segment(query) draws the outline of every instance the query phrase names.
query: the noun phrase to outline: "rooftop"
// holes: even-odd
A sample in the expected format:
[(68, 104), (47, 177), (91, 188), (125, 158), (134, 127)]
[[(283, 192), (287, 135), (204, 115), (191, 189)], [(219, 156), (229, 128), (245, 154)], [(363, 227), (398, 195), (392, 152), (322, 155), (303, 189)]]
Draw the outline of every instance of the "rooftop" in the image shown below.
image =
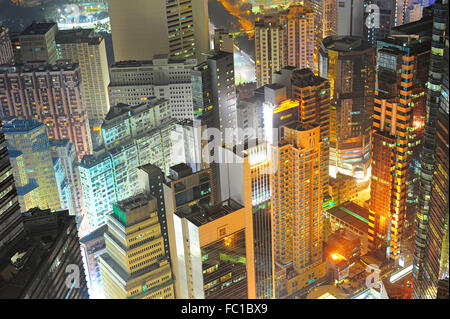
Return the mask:
[(147, 205), (154, 197), (147, 193), (141, 193), (136, 195), (115, 203), (114, 205), (122, 211), (125, 212), (133, 211), (134, 210)]
[(87, 235), (83, 237), (80, 239), (80, 243), (86, 243), (94, 239), (96, 239), (100, 237), (103, 237), (105, 232), (108, 230), (108, 226), (106, 224), (96, 229)]
[(227, 215), (237, 211), (245, 207), (237, 202), (230, 198), (216, 205), (211, 207), (207, 207), (199, 205), (196, 205), (188, 207), (184, 207), (181, 209), (177, 210), (176, 214), (181, 218), (185, 218), (198, 227), (214, 221)]
[(291, 82), (296, 86), (301, 88), (315, 85), (319, 85), (327, 81), (326, 79), (320, 77), (315, 75), (310, 69), (302, 69), (300, 70), (295, 70), (292, 75)]
[(44, 124), (39, 122), (38, 121), (34, 119), (26, 120), (20, 120), (16, 118), (7, 118), (3, 120), (4, 130), (5, 134), (12, 134), (25, 132), (29, 132), (37, 128), (44, 126)]
[(354, 52), (363, 51), (371, 47), (369, 43), (361, 37), (353, 36), (329, 36), (322, 41), (322, 45), (327, 49), (333, 50), (335, 51), (347, 53)]
[(45, 34), (49, 31), (54, 27), (57, 27), (57, 24), (53, 22), (49, 23), (39, 23), (33, 22), (32, 24), (28, 26), (25, 30), (21, 32), (21, 35), (34, 35), (41, 34), (39, 35)]
[(81, 43), (98, 44), (102, 41), (102, 37), (95, 36), (94, 29), (73, 29), (69, 30), (61, 30), (57, 32), (56, 37), (56, 43), (60, 44)]
[(369, 211), (365, 208), (360, 206), (353, 202), (346, 202), (341, 205), (330, 208), (327, 213), (334, 216), (338, 219), (342, 220), (347, 223), (354, 226), (363, 232), (367, 232), (368, 226)]

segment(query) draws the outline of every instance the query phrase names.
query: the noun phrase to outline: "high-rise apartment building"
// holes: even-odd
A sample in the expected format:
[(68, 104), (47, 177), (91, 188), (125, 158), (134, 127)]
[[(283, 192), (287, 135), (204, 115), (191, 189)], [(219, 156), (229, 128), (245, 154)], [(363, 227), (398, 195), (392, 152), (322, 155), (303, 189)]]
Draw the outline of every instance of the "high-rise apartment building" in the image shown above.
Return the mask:
[(106, 299), (175, 299), (174, 282), (169, 259), (167, 258), (161, 233), (161, 223), (158, 218), (156, 199), (148, 194), (141, 193), (134, 196), (113, 204), (113, 213), (108, 218), (108, 229), (105, 235), (106, 253), (99, 257), (100, 269)]
[(430, 69), (428, 82), (427, 111), (421, 166), (419, 207), (417, 213), (417, 226), (413, 273), (415, 279), (414, 284), (414, 298), (436, 299), (438, 280), (448, 278), (449, 257), (448, 202), (448, 150), (449, 140), (448, 123), (449, 107), (448, 98), (449, 80), (448, 76), (449, 70), (448, 60), (449, 56), (449, 23), (448, 19), (449, 9), (449, 4), (447, 0), (436, 0), (434, 4), (433, 27), (433, 34), (431, 48)]
[(281, 298), (289, 296), (325, 276), (325, 265), (322, 261), (322, 251), (323, 223), (322, 210), (323, 196), (320, 171), (321, 157), (321, 151), (320, 126), (295, 122), (291, 124), (280, 126), (281, 136), (277, 146), (272, 147), (272, 164), (278, 169), (270, 176), (272, 220), (272, 239), (274, 282), (274, 298)]
[(263, 18), (263, 19), (255, 21), (255, 37), (256, 79), (258, 87), (273, 83), (273, 73), (280, 71), (283, 65), (284, 35), (283, 29), (277, 22), (272, 19)]
[(35, 208), (23, 214), (24, 231), (19, 243), (2, 248), (2, 253), (0, 257), (0, 299), (88, 299), (89, 295), (83, 270), (83, 264), (75, 218), (66, 211), (51, 212), (50, 210), (42, 210)]
[(9, 30), (4, 26), (0, 24), (0, 65), (3, 64), (10, 64), (14, 63), (14, 54), (9, 34)]
[(57, 59), (57, 55), (55, 37), (58, 30), (57, 24), (53, 22), (47, 23), (38, 23), (34, 22), (19, 34), (19, 38), (22, 62), (26, 64), (45, 65), (49, 64), (52, 65), (56, 63)]
[(306, 7), (299, 5), (295, 5), (290, 7), (287, 11), (279, 13), (279, 21), (283, 29), (284, 45), (283, 49), (284, 61), (283, 66), (292, 66), (301, 69), (308, 68), (314, 71), (314, 54), (316, 46), (314, 23), (314, 14), (311, 8)]
[(319, 68), (319, 75), (329, 80), (331, 99), (330, 126), (330, 175), (334, 176), (338, 172), (356, 177), (361, 181), (366, 182), (370, 179), (372, 118), (374, 99), (375, 65), (375, 49), (360, 37), (338, 37), (324, 38), (320, 51)]
[(102, 36), (96, 36), (93, 29), (75, 29), (73, 30), (67, 30), (59, 31), (56, 35), (56, 43), (58, 59), (68, 60), (72, 63), (76, 63), (79, 65), (82, 82), (82, 88), (84, 105), (87, 112), (88, 119), (92, 122), (91, 125), (102, 121), (106, 115), (109, 109), (108, 86), (110, 81), (106, 51), (105, 42)]
[[(42, 209), (49, 209), (53, 211), (60, 209), (61, 206), (53, 164), (52, 154), (45, 125), (35, 120), (19, 120), (13, 119), (4, 123), (4, 131), (8, 149), (12, 151), (20, 151), (23, 155), (23, 160), (28, 177), (36, 182), (38, 186), (38, 207)], [(26, 208), (22, 206), (22, 211)]]
[(388, 256), (396, 260), (401, 257), (405, 238), (405, 225), (407, 218), (408, 196), (414, 180), (414, 146), (421, 140), (416, 138), (414, 115), (415, 108), (420, 108), (424, 101), (425, 86), (431, 42), (431, 19), (426, 19), (419, 23), (406, 24), (395, 28), (396, 33), (404, 33), (401, 37), (394, 35), (379, 41), (377, 45), (377, 74), (375, 88), (375, 97), (372, 142), (372, 165), (369, 233), (369, 244), (371, 249), (384, 248)]
[(0, 119), (0, 213), (0, 251), (3, 252), (5, 246), (14, 241), (22, 233), (24, 228), (22, 220), (20, 208), (15, 185), (15, 179), (13, 175), (13, 170), (11, 166), (5, 138), (3, 125)]
[(38, 119), (47, 126), (48, 135), (51, 140), (70, 139), (74, 145), (79, 159), (83, 156), (92, 153), (92, 143), (87, 115), (82, 95), (82, 91), (80, 70), (77, 64), (64, 64), (62, 65), (50, 65), (37, 67), (19, 66), (4, 67), (0, 68), (0, 114), (1, 118), (14, 117), (21, 119)]
[[(237, 97), (235, 81), (233, 54), (225, 52), (210, 52), (206, 61), (196, 66), (192, 72), (192, 92), (194, 112), (195, 118), (200, 120), (209, 128), (215, 128), (221, 131), (221, 144), (226, 143), (226, 130), (230, 129), (231, 134), (234, 134), (237, 127)], [(229, 141), (233, 141), (234, 135), (228, 136)]]
[(83, 157), (79, 166), (81, 188), (83, 193), (84, 208), (89, 222), (89, 229), (92, 230), (103, 225), (106, 221), (106, 217), (112, 210), (111, 203), (123, 200), (136, 194), (138, 187), (136, 183), (138, 176), (138, 167), (148, 164), (154, 164), (166, 173), (173, 164), (172, 156), (173, 152), (172, 136), (176, 126), (176, 120), (170, 118), (170, 110), (167, 100), (155, 100), (135, 106), (120, 104), (111, 108), (103, 123), (101, 130), (104, 143), (93, 155)]
[(320, 140), (322, 143), (320, 170), (323, 195), (322, 197), (325, 206), (330, 201), (329, 188), (329, 156), (330, 134), (330, 112), (331, 108), (330, 99), (330, 87), (329, 82), (325, 79), (315, 75), (310, 69), (303, 69), (294, 71), (291, 78), (292, 92), (292, 98), (300, 101), (299, 106), (299, 121), (305, 124), (313, 124), (315, 123), (320, 125)]
[(141, 61), (125, 61), (113, 63), (110, 68), (110, 80), (109, 91), (110, 105), (115, 105), (121, 103), (132, 105), (132, 106), (140, 104), (152, 97), (169, 100), (173, 118), (178, 119), (194, 119), (194, 114), (192, 98), (191, 69), (197, 64), (195, 59), (177, 59), (171, 58), (166, 54), (152, 56), (153, 60)]
[(120, 0), (110, 0), (108, 3), (114, 51), (115, 61), (134, 60), (149, 60), (156, 54), (168, 53), (172, 57), (193, 57), (201, 60), (201, 54), (209, 50), (209, 32), (207, 0), (188, 1), (178, 0), (171, 0), (167, 1), (159, 0), (150, 1), (144, 0), (133, 0), (131, 4)]

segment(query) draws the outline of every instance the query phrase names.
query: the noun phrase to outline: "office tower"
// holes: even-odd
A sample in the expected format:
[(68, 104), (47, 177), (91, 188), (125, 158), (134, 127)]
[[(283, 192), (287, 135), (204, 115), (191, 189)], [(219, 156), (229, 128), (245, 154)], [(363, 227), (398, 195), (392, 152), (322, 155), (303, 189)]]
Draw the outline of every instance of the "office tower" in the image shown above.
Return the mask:
[(102, 121), (108, 112), (109, 108), (108, 86), (110, 81), (106, 51), (105, 42), (102, 36), (96, 36), (93, 29), (76, 29), (74, 30), (67, 30), (59, 31), (56, 35), (56, 43), (58, 59), (68, 60), (79, 65), (81, 74), (82, 84), (83, 99), (88, 118), (92, 124)]
[(153, 96), (159, 99), (165, 99), (169, 100), (173, 118), (178, 119), (194, 119), (194, 113), (192, 102), (191, 70), (196, 64), (196, 59), (177, 59), (171, 58), (166, 54), (152, 56), (153, 60), (147, 61), (125, 61), (113, 63), (110, 68), (110, 77), (111, 81), (108, 89), (111, 106), (122, 103), (134, 106), (145, 102), (148, 98)]
[(61, 158), (53, 158), (53, 166), (55, 174), (56, 184), (59, 195), (61, 209), (69, 211), (69, 215), (75, 215), (76, 213), (73, 206), (71, 192), (68, 179), (64, 168), (62, 162)]
[(363, 29), (365, 21), (364, 16), (365, 9), (364, 8), (364, 0), (338, 0), (337, 9), (337, 36), (356, 36), (360, 37), (363, 36)]
[(12, 170), (15, 181), (17, 193), (17, 196), (22, 212), (28, 211), (30, 209), (39, 206), (39, 192), (38, 190), (39, 186), (34, 179), (30, 179), (27, 174), (24, 160), (24, 156), (22, 152), (14, 150), (10, 150), (9, 153)]
[(334, 206), (340, 205), (348, 201), (355, 201), (358, 195), (357, 186), (357, 182), (356, 178), (343, 174), (337, 173), (335, 178), (329, 176), (330, 194)]
[(327, 38), (325, 37), (337, 35), (338, 30), (337, 27), (338, 20), (337, 17), (337, 8), (338, 4), (336, 0), (322, 0), (323, 20), (323, 30), (322, 28), (323, 34), (322, 39)]
[(101, 275), (99, 265), (99, 257), (106, 253), (106, 247), (104, 235), (108, 228), (107, 224), (80, 238), (80, 245), (83, 258), (84, 266), (90, 299), (104, 299), (104, 293)]
[(3, 256), (0, 260), (0, 298), (5, 299), (88, 299), (88, 291), (83, 270), (83, 265), (75, 219), (65, 211), (52, 212), (48, 210), (42, 210), (35, 208), (23, 214), (24, 234), (20, 242), (5, 248)]
[(48, 64), (52, 65), (56, 63), (57, 59), (57, 54), (55, 38), (58, 29), (57, 24), (53, 22), (49, 23), (38, 23), (34, 22), (19, 34), (18, 38), (20, 43), (20, 50), (23, 63), (28, 64), (46, 65)]
[(88, 120), (82, 96), (80, 69), (77, 64), (65, 64), (63, 65), (43, 66), (39, 67), (15, 66), (0, 68), (0, 114), (1, 118), (14, 117), (25, 119), (36, 118), (47, 126), (48, 137), (52, 140), (70, 139), (74, 145), (79, 159), (83, 156), (92, 153), (92, 144)]
[(149, 60), (156, 54), (169, 53), (171, 57), (194, 57), (201, 61), (201, 54), (209, 50), (209, 36), (208, 9), (206, 0), (194, 1), (183, 1), (179, 0), (165, 1), (159, 0), (155, 1), (139, 0), (133, 0), (132, 4), (119, 0), (112, 0), (108, 2), (115, 61), (134, 60)]
[(113, 213), (108, 218), (108, 229), (105, 233), (106, 253), (99, 257), (100, 270), (106, 299), (174, 299), (174, 281), (169, 260), (166, 255), (161, 232), (161, 224), (158, 218), (156, 199), (148, 194), (142, 193), (113, 204)]
[(322, 261), (322, 243), (323, 231), (322, 208), (323, 196), (321, 176), (320, 172), (321, 154), (320, 126), (294, 122), (282, 126), (280, 140), (277, 146), (272, 146), (272, 165), (276, 165), (277, 171), (270, 176), (272, 221), (272, 238), (274, 285), (274, 298), (282, 298), (290, 296), (317, 280), (325, 276), (325, 265)]
[[(84, 212), (83, 201), (80, 183), (80, 179), (78, 169), (78, 161), (74, 145), (69, 139), (65, 139), (61, 140), (56, 140), (50, 141), (50, 145), (52, 152), (52, 158), (58, 158), (61, 160), (61, 164), (66, 176), (70, 190), (71, 198), (71, 202), (73, 207), (73, 211), (76, 216), (77, 225), (81, 226), (80, 225), (82, 218), (83, 220)], [(84, 235), (84, 230), (79, 228), (80, 235)]]
[(448, 278), (448, 256), (449, 252), (448, 221), (448, 150), (449, 141), (448, 124), (449, 107), (448, 100), (448, 69), (449, 47), (448, 0), (439, 0), (434, 3), (433, 32), (428, 85), (427, 108), (427, 114), (421, 166), (421, 181), (419, 203), (417, 214), (417, 226), (413, 273), (415, 279), (414, 284), (414, 298), (432, 299), (436, 298), (437, 283), (439, 279)]
[[(369, 6), (375, 8), (371, 10), (366, 9), (364, 13), (364, 36), (367, 41), (372, 44), (376, 46), (377, 41), (383, 39), (387, 37), (391, 34), (391, 29), (396, 26), (395, 22), (396, 6), (396, 0), (364, 0), (364, 6), (366, 7)], [(372, 14), (369, 18), (369, 16), (372, 12)]]
[(374, 98), (375, 64), (375, 50), (363, 38), (346, 36), (344, 37), (329, 37), (323, 40), (320, 51), (319, 68), (319, 75), (329, 80), (331, 97), (330, 130), (330, 175), (334, 176), (338, 172), (356, 177), (362, 182), (368, 182), (370, 177), (371, 153), (371, 143), (372, 117)]
[(3, 64), (10, 64), (14, 63), (14, 55), (10, 37), (9, 34), (9, 30), (4, 26), (0, 25), (0, 65)]
[(331, 199), (329, 193), (329, 167), (330, 123), (330, 112), (331, 108), (330, 101), (330, 83), (325, 79), (315, 75), (310, 69), (294, 70), (291, 81), (292, 89), (292, 98), (300, 101), (299, 106), (299, 121), (305, 124), (312, 124), (316, 123), (320, 125), (320, 141), (322, 142), (320, 170), (323, 195), (322, 197), (324, 205), (328, 205)]
[(279, 18), (280, 23), (283, 29), (284, 45), (283, 49), (284, 61), (283, 66), (293, 66), (299, 68), (299, 69), (308, 68), (314, 71), (314, 54), (316, 46), (314, 31), (314, 14), (312, 9), (298, 5), (290, 7), (287, 11), (280, 13)]
[(270, 145), (266, 142), (259, 145), (244, 147), (244, 152), (248, 154), (252, 187), (253, 234), (254, 242), (255, 270), (255, 290), (257, 299), (269, 299), (273, 297), (273, 286), (272, 253), (271, 218), (270, 171), (271, 168)]
[(283, 65), (284, 34), (281, 26), (277, 22), (270, 19), (261, 18), (263, 19), (255, 21), (255, 38), (256, 78), (258, 87), (273, 83), (273, 73), (280, 71)]
[(222, 198), (229, 197), (222, 201), (216, 203), (214, 185), (210, 169), (192, 173), (189, 167), (185, 165), (177, 165), (172, 171), (164, 186), (164, 193), (168, 225), (172, 267), (176, 279), (175, 286), (177, 298), (205, 299), (238, 299), (255, 298), (253, 236), (253, 225), (251, 208), (251, 182), (248, 160), (246, 156), (241, 163), (221, 166), (223, 176), (228, 176), (215, 183), (225, 182), (229, 178), (230, 184), (223, 186), (230, 191), (223, 190)]
[(24, 230), (19, 203), (15, 186), (15, 179), (13, 175), (13, 170), (11, 166), (5, 138), (3, 125), (0, 119), (0, 211), (2, 212), (0, 215), (0, 251), (4, 253), (4, 247), (15, 240)]
[(45, 125), (35, 120), (22, 120), (12, 119), (4, 123), (4, 132), (6, 139), (8, 150), (21, 152), (23, 155), (23, 160), (28, 177), (36, 182), (38, 186), (38, 207), (42, 209), (49, 209), (53, 211), (60, 209), (60, 201), (53, 163), (51, 150)]
[[(225, 52), (211, 52), (208, 56), (206, 61), (196, 66), (192, 72), (192, 90), (194, 113), (196, 119), (202, 120), (202, 124), (205, 123), (208, 128), (217, 128), (222, 134), (222, 144), (227, 142), (225, 138), (234, 141), (232, 134), (234, 134), (237, 127), (237, 98), (234, 74), (234, 69), (233, 54)], [(227, 135), (226, 129), (229, 129), (229, 137)]]
[(234, 53), (234, 41), (233, 36), (224, 29), (220, 28), (222, 29), (215, 29), (214, 32), (214, 48), (212, 48), (216, 51), (221, 51), (230, 53)]
[(384, 248), (388, 257), (398, 260), (404, 253), (404, 246), (406, 242), (406, 229), (408, 197), (414, 178), (414, 148), (420, 140), (416, 140), (415, 134), (414, 109), (421, 107), (426, 88), (425, 86), (431, 42), (431, 19), (426, 19), (421, 22), (407, 24), (394, 28), (391, 37), (378, 41), (377, 48), (377, 74), (375, 88), (375, 97), (372, 142), (372, 166), (369, 235), (369, 245), (371, 249)]

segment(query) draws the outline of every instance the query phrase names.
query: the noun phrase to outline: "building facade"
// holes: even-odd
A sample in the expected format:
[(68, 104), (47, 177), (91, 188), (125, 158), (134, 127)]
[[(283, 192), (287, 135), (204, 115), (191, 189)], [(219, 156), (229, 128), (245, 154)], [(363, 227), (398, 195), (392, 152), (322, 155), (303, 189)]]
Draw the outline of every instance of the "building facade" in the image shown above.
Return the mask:
[(58, 59), (68, 60), (79, 65), (82, 81), (83, 99), (88, 118), (92, 124), (102, 121), (106, 115), (109, 109), (108, 86), (110, 81), (106, 51), (105, 42), (102, 36), (96, 36), (93, 29), (77, 29), (73, 30), (67, 30), (59, 31), (56, 35), (56, 43)]
[(169, 53), (171, 57), (191, 57), (201, 59), (201, 54), (209, 50), (209, 33), (207, 0), (193, 1), (188, 2), (179, 0), (169, 1), (157, 1), (135, 0), (131, 6), (120, 0), (111, 0), (108, 4), (114, 50), (115, 61), (134, 60), (149, 60), (156, 54)]
[(92, 142), (90, 133), (89, 122), (83, 99), (80, 70), (77, 64), (63, 64), (61, 65), (49, 65), (37, 67), (19, 66), (0, 68), (0, 114), (1, 118), (14, 117), (21, 119), (32, 119), (36, 118), (47, 126), (48, 135), (51, 140), (70, 139), (74, 145), (79, 159), (83, 156), (92, 153)]
[(153, 60), (141, 61), (125, 61), (113, 63), (110, 68), (110, 77), (111, 81), (108, 89), (109, 91), (110, 105), (116, 105), (120, 103), (128, 104), (133, 106), (143, 103), (151, 97), (169, 100), (172, 112), (172, 117), (176, 119), (194, 119), (194, 114), (192, 98), (191, 70), (196, 64), (196, 59), (177, 59), (171, 58), (166, 54), (152, 56)]

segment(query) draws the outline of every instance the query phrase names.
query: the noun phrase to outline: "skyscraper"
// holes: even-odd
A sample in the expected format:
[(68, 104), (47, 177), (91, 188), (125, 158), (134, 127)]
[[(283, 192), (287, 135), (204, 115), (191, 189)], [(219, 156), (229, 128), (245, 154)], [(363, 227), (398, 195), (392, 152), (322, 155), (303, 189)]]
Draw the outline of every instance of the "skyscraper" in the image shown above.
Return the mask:
[(314, 30), (314, 14), (311, 8), (306, 7), (299, 5), (295, 5), (290, 7), (287, 11), (280, 13), (279, 20), (284, 32), (284, 46), (283, 48), (284, 62), (283, 66), (293, 66), (301, 69), (308, 68), (314, 71), (314, 55), (316, 44)]
[(67, 30), (59, 31), (56, 35), (56, 43), (58, 59), (70, 60), (73, 63), (77, 63), (80, 68), (82, 83), (83, 99), (88, 118), (92, 122), (91, 125), (102, 121), (106, 115), (109, 109), (108, 86), (110, 81), (106, 51), (105, 42), (102, 36), (96, 36), (93, 29), (76, 29), (74, 30)]
[(320, 76), (327, 79), (330, 84), (331, 103), (330, 124), (330, 173), (332, 177), (337, 172), (357, 177), (359, 181), (368, 182), (370, 177), (371, 153), (371, 143), (372, 117), (374, 98), (375, 64), (375, 57), (374, 48), (361, 38), (345, 36), (346, 37), (329, 37), (323, 40), (320, 52), (319, 66)]
[(160, 54), (152, 56), (153, 60), (141, 61), (125, 61), (113, 63), (110, 68), (111, 81), (108, 89), (111, 106), (121, 103), (133, 106), (140, 104), (153, 97), (169, 100), (173, 118), (178, 119), (194, 119), (194, 114), (192, 98), (191, 70), (196, 64), (196, 59), (171, 58), (166, 54)]
[(9, 150), (11, 166), (13, 171), (13, 175), (15, 178), (17, 194), (18, 199), (22, 212), (24, 212), (39, 206), (39, 186), (35, 179), (30, 179), (27, 173), (25, 164), (24, 159), (24, 155), (21, 151), (13, 150)]
[(42, 210), (35, 208), (23, 214), (23, 220), (24, 230), (20, 242), (2, 248), (0, 259), (0, 299), (89, 299), (88, 291), (83, 270), (83, 265), (75, 219), (65, 211), (52, 212), (48, 210)]
[(159, 0), (148, 1), (144, 0), (133, 0), (132, 4), (119, 0), (110, 0), (108, 4), (114, 50), (115, 61), (136, 60), (149, 60), (156, 54), (168, 53), (172, 57), (188, 57), (202, 59), (201, 54), (209, 50), (209, 33), (207, 0), (188, 1), (176, 0), (167, 1)]
[[(164, 194), (166, 205), (172, 266), (175, 278), (175, 286), (177, 298), (208, 299), (216, 299), (227, 298), (240, 299), (255, 298), (253, 227), (251, 204), (251, 184), (248, 161), (236, 166), (227, 166), (226, 170), (230, 170), (230, 176), (233, 175), (240, 183), (235, 180), (233, 186), (240, 196), (235, 197), (235, 194), (224, 194), (231, 197), (218, 203), (214, 202), (214, 191), (212, 183), (212, 176), (210, 170), (205, 170), (192, 174), (186, 165), (179, 165), (173, 168), (173, 172), (164, 186)], [(235, 200), (233, 198), (242, 197)]]
[(222, 51), (232, 53), (234, 52), (234, 41), (233, 36), (224, 29), (215, 29), (214, 32), (214, 48), (212, 48), (216, 51)]
[(109, 299), (175, 299), (174, 284), (169, 258), (167, 258), (161, 233), (161, 223), (158, 218), (156, 199), (148, 194), (142, 193), (113, 204), (113, 213), (108, 218), (108, 229), (105, 235), (106, 253), (100, 256), (99, 261), (105, 295)]
[(0, 252), (4, 252), (4, 247), (15, 240), (22, 232), (24, 228), (22, 220), (21, 213), (16, 190), (12, 167), (11, 166), (5, 138), (3, 125), (0, 118), (0, 211), (2, 212), (0, 215)]
[(4, 26), (0, 24), (0, 65), (3, 64), (12, 64), (14, 61), (14, 55), (8, 29)]
[[(431, 43), (431, 19), (426, 19), (419, 23), (406, 24), (396, 28), (391, 37), (378, 41), (377, 48), (377, 76), (376, 80), (372, 143), (372, 167), (369, 234), (369, 244), (371, 249), (384, 248), (389, 257), (398, 260), (404, 252), (404, 247), (406, 236), (408, 197), (414, 181), (414, 155), (413, 151), (420, 139), (416, 138), (415, 126), (419, 123), (414, 121), (415, 108), (421, 108), (425, 89), (425, 77), (428, 72), (428, 62)], [(402, 37), (393, 34), (404, 33)]]
[[(272, 147), (272, 165), (276, 165), (277, 171), (270, 176), (272, 220), (272, 240), (275, 298), (283, 298), (293, 294), (319, 279), (325, 276), (325, 265), (322, 261), (322, 238), (323, 234), (322, 223), (322, 209), (323, 195), (320, 170), (321, 158), (321, 150), (320, 129), (319, 125), (303, 124), (299, 121), (291, 124), (281, 126), (281, 136), (277, 146)], [(280, 280), (279, 273), (283, 274)]]
[(312, 124), (316, 123), (320, 125), (320, 141), (322, 142), (320, 170), (324, 205), (327, 205), (330, 200), (329, 189), (329, 156), (330, 134), (330, 112), (331, 108), (330, 101), (330, 87), (329, 82), (325, 79), (315, 75), (310, 69), (294, 70), (291, 81), (292, 87), (292, 98), (300, 101), (299, 106), (299, 116), (298, 120), (305, 124)]
[[(45, 125), (34, 120), (19, 120), (13, 119), (4, 123), (4, 131), (6, 138), (8, 149), (12, 151), (20, 151), (23, 155), (23, 159), (26, 171), (30, 179), (34, 180), (38, 186), (38, 207), (42, 209), (49, 209), (53, 211), (60, 209), (61, 205), (55, 175), (51, 150)], [(24, 206), (21, 210), (25, 210)]]
[(393, 27), (395, 27), (396, 7), (396, 0), (364, 0), (364, 7), (371, 6), (377, 9), (372, 9), (372, 15), (369, 19), (370, 10), (365, 9), (364, 16), (364, 21), (367, 23), (364, 23), (364, 36), (369, 43), (376, 45), (376, 42), (385, 38), (389, 36)]
[(227, 128), (233, 135), (237, 127), (237, 97), (235, 81), (233, 54), (225, 52), (216, 52), (212, 51), (208, 56), (206, 61), (196, 66), (192, 72), (192, 90), (194, 113), (196, 119), (200, 119), (209, 128), (215, 128), (221, 131), (222, 136), (220, 145), (228, 142), (225, 141)]
[(70, 139), (74, 145), (79, 159), (83, 156), (92, 153), (92, 143), (87, 115), (82, 95), (81, 79), (80, 70), (77, 64), (64, 64), (60, 65), (49, 65), (37, 67), (15, 66), (0, 68), (0, 114), (1, 118), (14, 117), (22, 119), (38, 119), (47, 126), (48, 135), (51, 140)]
[(413, 274), (415, 279), (414, 284), (414, 298), (436, 299), (438, 280), (448, 277), (449, 258), (448, 201), (448, 147), (449, 143), (448, 120), (449, 111), (448, 96), (448, 88), (449, 26), (448, 15), (449, 5), (447, 0), (437, 0), (434, 5), (433, 32), (428, 85), (427, 108), (427, 114), (421, 166), (421, 184), (419, 202), (419, 207), (417, 213), (417, 227)]
[(255, 38), (256, 78), (258, 87), (273, 83), (273, 73), (280, 71), (283, 65), (284, 34), (281, 26), (273, 19), (264, 18), (258, 21), (255, 21)]

